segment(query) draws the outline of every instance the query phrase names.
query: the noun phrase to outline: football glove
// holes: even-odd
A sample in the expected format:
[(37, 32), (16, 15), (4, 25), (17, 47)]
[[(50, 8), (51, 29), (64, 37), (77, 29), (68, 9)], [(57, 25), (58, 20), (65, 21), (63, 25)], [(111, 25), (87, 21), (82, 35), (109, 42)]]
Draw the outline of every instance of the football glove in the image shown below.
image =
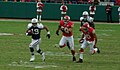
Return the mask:
[(50, 38), (50, 32), (47, 32), (46, 38), (47, 36), (49, 40)]
[(50, 39), (50, 34), (45, 35), (49, 38), (47, 39)]
[(31, 36), (33, 34), (32, 30), (27, 30), (26, 33), (27, 36)]
[(59, 37), (59, 30), (57, 30), (56, 33)]

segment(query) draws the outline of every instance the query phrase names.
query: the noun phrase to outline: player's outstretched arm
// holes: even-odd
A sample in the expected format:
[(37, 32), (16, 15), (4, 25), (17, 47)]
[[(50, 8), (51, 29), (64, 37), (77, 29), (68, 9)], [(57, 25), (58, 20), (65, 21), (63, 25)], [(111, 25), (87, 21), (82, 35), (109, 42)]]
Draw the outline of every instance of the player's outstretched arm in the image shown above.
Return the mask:
[(49, 38), (47, 39), (50, 39), (50, 32), (47, 26), (44, 26), (43, 30), (44, 28), (47, 32), (47, 35), (45, 35)]
[(95, 32), (95, 31), (94, 29), (93, 34), (95, 39), (95, 43), (94, 47), (96, 47), (97, 41), (97, 36)]
[(59, 31), (61, 28), (61, 26), (59, 24), (57, 31), (56, 29), (56, 34), (59, 35)]

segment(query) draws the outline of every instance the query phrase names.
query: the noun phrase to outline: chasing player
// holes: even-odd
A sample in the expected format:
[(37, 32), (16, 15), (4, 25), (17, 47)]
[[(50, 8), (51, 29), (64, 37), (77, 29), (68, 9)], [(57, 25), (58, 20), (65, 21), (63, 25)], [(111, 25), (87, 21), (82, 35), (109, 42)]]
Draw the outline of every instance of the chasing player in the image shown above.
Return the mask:
[(37, 17), (38, 21), (41, 21), (41, 18), (44, 5), (41, 1), (42, 0), (38, 0), (37, 3), (37, 7), (36, 5), (37, 9)]
[(34, 49), (35, 47), (37, 51), (37, 54), (38, 52), (41, 56), (42, 54), (42, 60), (45, 61), (45, 54), (41, 49), (40, 47), (39, 49), (39, 45), (41, 41), (41, 39), (40, 34), (41, 30), (45, 29), (47, 32), (47, 37), (50, 38), (50, 32), (47, 27), (42, 24), (43, 23), (38, 23), (38, 20), (35, 18), (34, 18), (30, 21), (32, 22), (28, 24), (28, 28), (26, 32), (27, 37), (28, 36), (31, 36), (32, 38), (32, 40), (29, 46), (29, 47), (31, 54), (30, 62), (34, 61), (35, 60)]
[(90, 26), (94, 28), (95, 30), (95, 24), (94, 26), (93, 18), (89, 16), (88, 12), (86, 11), (85, 10), (82, 14), (82, 17), (80, 17), (81, 26), (86, 22), (88, 22)]
[(88, 47), (90, 48), (90, 53), (93, 54), (97, 52), (98, 53), (100, 53), (100, 50), (97, 48), (94, 48), (94, 45), (96, 47), (97, 41), (97, 37), (95, 31), (95, 29), (89, 26), (89, 25), (86, 21), (86, 24), (85, 22), (81, 28), (80, 26), (80, 30), (83, 34), (82, 33), (82, 38), (78, 41), (80, 42), (83, 38), (84, 37), (85, 38), (82, 44), (81, 43), (81, 47), (79, 51), (80, 54), (79, 59), (77, 62), (78, 63), (83, 63), (83, 57), (84, 49)]
[(70, 22), (70, 17), (66, 15), (65, 17), (64, 15), (64, 20), (61, 20), (58, 28), (56, 32), (57, 35), (59, 35), (59, 32), (61, 29), (62, 33), (62, 37), (59, 43), (59, 47), (61, 48), (65, 47), (67, 42), (69, 43), (71, 51), (73, 57), (73, 61), (76, 61), (75, 54), (74, 44), (74, 40), (72, 31), (74, 26), (74, 24), (71, 20)]

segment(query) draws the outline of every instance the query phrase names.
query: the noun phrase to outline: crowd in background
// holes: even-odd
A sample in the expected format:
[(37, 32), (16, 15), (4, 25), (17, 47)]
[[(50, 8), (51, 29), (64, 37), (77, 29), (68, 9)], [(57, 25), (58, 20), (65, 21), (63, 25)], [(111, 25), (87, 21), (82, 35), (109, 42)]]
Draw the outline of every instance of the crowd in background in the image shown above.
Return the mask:
[[(95, 3), (96, 5), (100, 3), (101, 2), (112, 2), (116, 5), (119, 5), (120, 7), (120, 0), (64, 0), (65, 3), (70, 4), (88, 4)], [(9, 1), (18, 2), (36, 2), (36, 0), (0, 0), (1, 1), (5, 1), (5, 2)], [(42, 0), (43, 3), (61, 3), (63, 1), (61, 0)]]

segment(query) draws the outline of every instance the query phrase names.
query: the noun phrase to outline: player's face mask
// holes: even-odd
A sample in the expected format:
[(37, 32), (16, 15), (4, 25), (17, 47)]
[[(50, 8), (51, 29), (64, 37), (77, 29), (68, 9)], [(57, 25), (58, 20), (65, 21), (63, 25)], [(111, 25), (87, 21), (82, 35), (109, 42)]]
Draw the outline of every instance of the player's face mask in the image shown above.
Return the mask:
[(32, 23), (32, 26), (35, 27), (37, 26), (37, 23)]
[(84, 18), (87, 18), (87, 15), (83, 15)]
[(70, 20), (64, 20), (64, 22), (66, 25), (69, 21)]

